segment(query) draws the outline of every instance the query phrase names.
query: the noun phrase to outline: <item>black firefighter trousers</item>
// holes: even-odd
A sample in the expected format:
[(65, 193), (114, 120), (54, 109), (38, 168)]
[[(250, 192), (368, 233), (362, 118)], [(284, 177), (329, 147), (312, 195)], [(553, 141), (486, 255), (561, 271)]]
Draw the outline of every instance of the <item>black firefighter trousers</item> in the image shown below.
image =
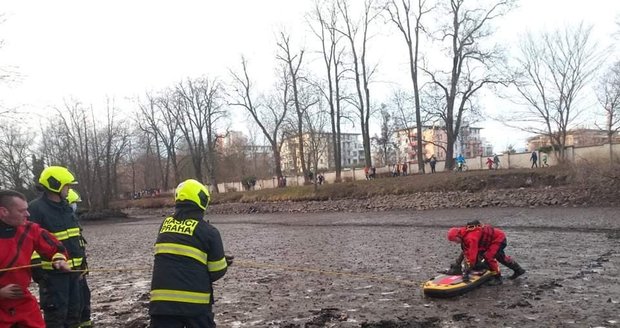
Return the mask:
[(215, 328), (216, 326), (213, 313), (206, 312), (200, 315), (192, 317), (186, 316), (157, 315), (151, 315), (150, 328)]
[(44, 318), (47, 328), (70, 328), (79, 327), (80, 323), (80, 316), (82, 308), (81, 303), (82, 294), (80, 286), (80, 273), (48, 272), (39, 283), (40, 303), (44, 313)]

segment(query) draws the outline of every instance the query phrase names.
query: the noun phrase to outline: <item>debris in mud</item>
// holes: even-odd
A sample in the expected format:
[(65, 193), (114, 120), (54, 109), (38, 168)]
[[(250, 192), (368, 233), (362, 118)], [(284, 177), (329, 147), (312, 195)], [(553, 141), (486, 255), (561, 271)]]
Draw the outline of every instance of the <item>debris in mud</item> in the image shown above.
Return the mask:
[(620, 231), (614, 231), (616, 232), (611, 232), (607, 234), (607, 238), (610, 239), (620, 239)]
[(559, 283), (559, 280), (552, 280), (552, 281), (545, 283), (539, 285), (538, 288), (544, 290), (553, 289), (557, 287), (563, 287), (563, 285)]
[(521, 300), (513, 304), (508, 306), (508, 308), (525, 307), (532, 307), (532, 304), (525, 300)]
[(394, 320), (383, 320), (378, 322), (372, 323), (362, 323), (360, 328), (426, 328), (439, 327), (440, 319), (437, 317), (427, 317), (429, 318), (420, 319), (416, 318), (408, 320), (398, 319), (398, 321)]
[(309, 311), (314, 315), (309, 321), (302, 325), (293, 323), (285, 322), (281, 323), (279, 327), (288, 328), (298, 328), (302, 327), (307, 328), (312, 328), (325, 327), (328, 323), (348, 321), (348, 315), (344, 312), (337, 308), (323, 308), (319, 310), (313, 310)]
[(310, 321), (306, 323), (304, 327), (308, 328), (315, 327), (324, 327), (326, 323), (333, 321), (346, 321), (348, 317), (347, 317), (346, 313), (340, 312), (340, 310), (336, 308), (324, 308), (318, 311), (314, 311), (316, 316), (310, 320)]
[(469, 320), (473, 318), (473, 316), (471, 316), (467, 313), (457, 313), (452, 316), (452, 318), (454, 321), (458, 321)]
[(603, 271), (603, 263), (609, 262), (609, 256), (613, 255), (613, 251), (607, 251), (594, 260), (582, 267), (579, 272), (569, 278), (573, 279), (577, 279), (581, 278), (588, 281), (587, 275), (597, 274), (601, 274)]
[(136, 318), (128, 322), (127, 323), (125, 327), (128, 328), (144, 328), (148, 327), (149, 323), (149, 319), (146, 317), (138, 317), (140, 318)]

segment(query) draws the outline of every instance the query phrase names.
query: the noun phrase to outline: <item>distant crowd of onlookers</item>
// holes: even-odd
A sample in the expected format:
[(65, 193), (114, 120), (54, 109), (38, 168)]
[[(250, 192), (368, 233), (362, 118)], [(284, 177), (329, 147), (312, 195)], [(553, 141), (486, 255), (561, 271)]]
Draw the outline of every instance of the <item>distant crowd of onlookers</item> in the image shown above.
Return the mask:
[(146, 189), (143, 189), (139, 191), (133, 192), (128, 192), (126, 195), (127, 198), (134, 199), (140, 199), (146, 197), (155, 197), (160, 195), (161, 191), (159, 188), (150, 188)]

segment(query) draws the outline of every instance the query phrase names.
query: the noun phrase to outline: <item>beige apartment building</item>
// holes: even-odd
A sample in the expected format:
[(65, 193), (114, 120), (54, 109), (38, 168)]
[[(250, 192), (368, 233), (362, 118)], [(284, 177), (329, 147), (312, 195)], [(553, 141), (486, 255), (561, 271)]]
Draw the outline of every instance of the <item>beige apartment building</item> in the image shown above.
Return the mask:
[[(454, 146), (454, 156), (461, 154), (467, 158), (471, 158), (481, 156), (491, 156), (493, 152), (492, 146), (483, 139), (480, 135), (481, 128), (477, 128), (466, 125), (462, 127), (461, 132)], [(434, 155), (440, 161), (446, 159), (447, 134), (445, 129), (437, 126), (426, 126), (422, 129), (424, 158), (427, 159)], [(418, 140), (415, 127), (408, 129), (402, 129), (395, 131), (394, 136), (400, 157), (410, 163), (417, 163), (416, 149)]]
[[(608, 137), (606, 131), (595, 129), (584, 129), (575, 129), (567, 131), (566, 142), (565, 146), (572, 146), (579, 147), (600, 145), (608, 143)], [(554, 143), (549, 136), (540, 134), (527, 139), (528, 143), (528, 151), (533, 151), (543, 147), (550, 146)], [(612, 139), (612, 143), (620, 143), (620, 135), (616, 134)]]

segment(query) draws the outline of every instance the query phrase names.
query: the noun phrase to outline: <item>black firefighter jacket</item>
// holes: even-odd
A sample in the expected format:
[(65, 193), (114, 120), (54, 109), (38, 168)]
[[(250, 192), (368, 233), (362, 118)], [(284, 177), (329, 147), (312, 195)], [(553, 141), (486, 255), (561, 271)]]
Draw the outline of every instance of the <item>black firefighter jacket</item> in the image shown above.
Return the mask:
[[(29, 220), (38, 224), (43, 228), (53, 234), (64, 246), (68, 254), (67, 263), (74, 269), (80, 269), (83, 267), (85, 254), (84, 240), (81, 235), (81, 228), (73, 211), (66, 201), (56, 202), (51, 201), (43, 194), (29, 203), (28, 210), (30, 214)], [(46, 261), (42, 261), (44, 270), (54, 271), (50, 262)], [(38, 254), (34, 252), (32, 260), (36, 263), (40, 258)]]
[(203, 211), (195, 205), (181, 203), (177, 205), (175, 214), (171, 217), (166, 218), (160, 227), (155, 247), (155, 255), (151, 288), (151, 296), (149, 314), (154, 315), (193, 316), (211, 312), (213, 300), (213, 282), (225, 275), (227, 268), (222, 241), (218, 230), (203, 219)]

